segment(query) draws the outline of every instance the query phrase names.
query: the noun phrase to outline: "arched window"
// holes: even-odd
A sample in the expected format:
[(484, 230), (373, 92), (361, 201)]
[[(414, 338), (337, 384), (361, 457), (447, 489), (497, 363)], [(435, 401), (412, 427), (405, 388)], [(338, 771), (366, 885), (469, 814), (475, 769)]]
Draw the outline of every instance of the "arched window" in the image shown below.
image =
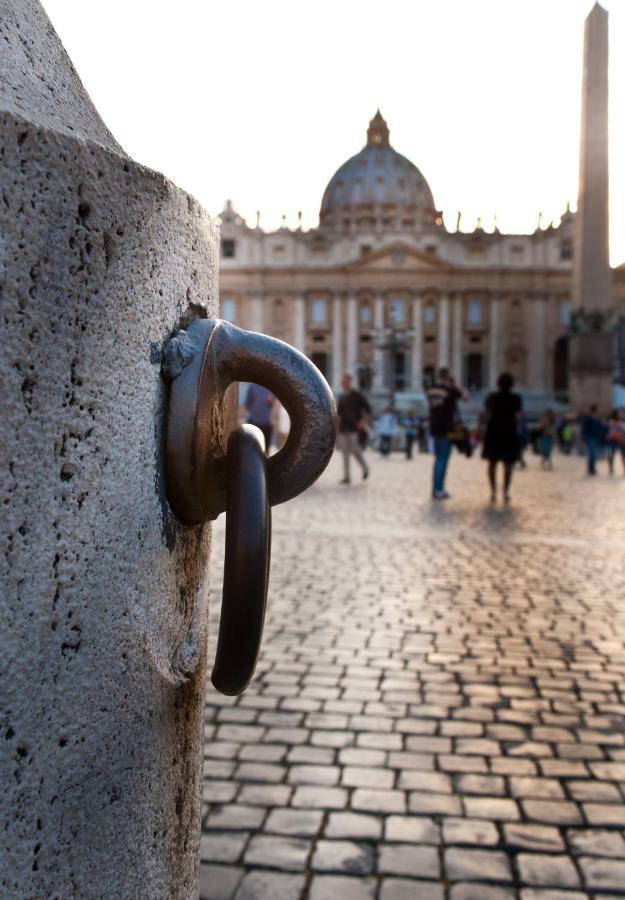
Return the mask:
[(468, 300), (467, 319), (469, 325), (479, 325), (482, 321), (482, 305), (479, 299), (472, 298)]
[(236, 322), (236, 301), (231, 298), (222, 298), (220, 305), (221, 318), (231, 322)]
[(390, 308), (392, 324), (397, 325), (402, 325), (405, 323), (406, 315), (406, 306), (404, 298), (400, 297), (395, 297), (391, 299)]
[(560, 323), (567, 328), (570, 324), (571, 318), (570, 303), (567, 301), (562, 301), (560, 307)]
[(363, 324), (369, 324), (372, 318), (370, 305), (368, 303), (364, 303), (360, 308), (360, 322)]
[(433, 303), (429, 303), (425, 306), (424, 313), (424, 321), (426, 325), (431, 325), (435, 323), (436, 319), (436, 312), (435, 307)]
[(327, 321), (327, 304), (325, 298), (314, 298), (312, 305), (312, 322), (315, 324), (325, 324)]

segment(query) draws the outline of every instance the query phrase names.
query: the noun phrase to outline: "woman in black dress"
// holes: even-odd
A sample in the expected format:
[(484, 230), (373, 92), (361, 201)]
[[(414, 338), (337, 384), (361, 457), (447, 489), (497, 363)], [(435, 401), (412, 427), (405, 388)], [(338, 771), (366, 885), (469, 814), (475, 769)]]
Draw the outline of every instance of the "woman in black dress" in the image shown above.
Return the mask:
[(502, 373), (498, 380), (498, 391), (491, 393), (485, 403), (486, 429), (482, 457), (488, 461), (488, 476), (491, 489), (491, 501), (496, 501), (496, 468), (498, 461), (504, 464), (504, 499), (507, 503), (510, 499), (509, 492), (513, 468), (520, 457), (520, 449), (518, 431), (518, 418), (522, 409), (521, 396), (511, 391), (515, 381), (509, 373)]

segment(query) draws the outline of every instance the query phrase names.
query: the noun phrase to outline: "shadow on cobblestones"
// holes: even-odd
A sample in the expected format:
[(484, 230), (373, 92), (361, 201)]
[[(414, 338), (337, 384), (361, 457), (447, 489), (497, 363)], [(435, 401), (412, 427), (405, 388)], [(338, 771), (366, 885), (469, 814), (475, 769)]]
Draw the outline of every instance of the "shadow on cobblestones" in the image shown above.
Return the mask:
[[(482, 462), (454, 458), (449, 485), (455, 500), (433, 506), (429, 499), (431, 458), (375, 461), (368, 484), (339, 488), (336, 460), (318, 485), (296, 501), (275, 510), (273, 562), (264, 646), (254, 681), (241, 699), (207, 694), (201, 884), (203, 900), (361, 900), (577, 900), (625, 896), (625, 703), (622, 692), (625, 655), (625, 478), (585, 479), (580, 459), (557, 459), (554, 473), (534, 468), (516, 475), (511, 508), (489, 506)], [(213, 573), (212, 641), (217, 629), (223, 523), (216, 528)]]

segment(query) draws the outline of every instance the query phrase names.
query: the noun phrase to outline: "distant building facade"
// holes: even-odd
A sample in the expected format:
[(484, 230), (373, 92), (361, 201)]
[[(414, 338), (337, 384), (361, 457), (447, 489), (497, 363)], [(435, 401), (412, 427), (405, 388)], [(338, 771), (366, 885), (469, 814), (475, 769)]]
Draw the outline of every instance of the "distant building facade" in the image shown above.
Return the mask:
[[(221, 215), (221, 254), (220, 287), (222, 316), (248, 329), (263, 331), (293, 344), (314, 361), (337, 391), (342, 374), (348, 371), (377, 407), (390, 398), (401, 408), (425, 406), (424, 392), (438, 367), (448, 366), (478, 402), (503, 370), (511, 371), (530, 408), (568, 403), (569, 377), (568, 352), (576, 217), (567, 209), (558, 223), (528, 235), (485, 231), (479, 226), (471, 233), (447, 230), (426, 180), (417, 167), (391, 146), (388, 127), (379, 110), (370, 123), (365, 147), (335, 172), (322, 197), (319, 226), (311, 230), (282, 228), (269, 232), (248, 225), (228, 203)], [(615, 271), (615, 305), (625, 314), (625, 270)]]

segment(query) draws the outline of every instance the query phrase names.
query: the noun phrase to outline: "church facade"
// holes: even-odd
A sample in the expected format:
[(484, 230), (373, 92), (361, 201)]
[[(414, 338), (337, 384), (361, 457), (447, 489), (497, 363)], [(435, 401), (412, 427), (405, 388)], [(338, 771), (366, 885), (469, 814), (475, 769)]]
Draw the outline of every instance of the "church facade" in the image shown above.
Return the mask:
[[(479, 403), (504, 369), (512, 373), (530, 411), (540, 412), (547, 405), (566, 408), (569, 398), (569, 367), (568, 354), (576, 216), (567, 209), (558, 223), (526, 235), (486, 231), (478, 225), (473, 232), (448, 231), (425, 178), (415, 165), (392, 147), (388, 125), (378, 111), (369, 124), (365, 146), (336, 171), (323, 194), (318, 227), (310, 230), (282, 228), (272, 232), (249, 226), (228, 203), (220, 215), (221, 229), (220, 289), (222, 316), (248, 329), (269, 333), (297, 347), (320, 368), (336, 392), (343, 372), (348, 372), (377, 408), (389, 401), (399, 408), (425, 409), (425, 391), (438, 368), (446, 365)], [(625, 272), (614, 270), (615, 305), (625, 314)]]

